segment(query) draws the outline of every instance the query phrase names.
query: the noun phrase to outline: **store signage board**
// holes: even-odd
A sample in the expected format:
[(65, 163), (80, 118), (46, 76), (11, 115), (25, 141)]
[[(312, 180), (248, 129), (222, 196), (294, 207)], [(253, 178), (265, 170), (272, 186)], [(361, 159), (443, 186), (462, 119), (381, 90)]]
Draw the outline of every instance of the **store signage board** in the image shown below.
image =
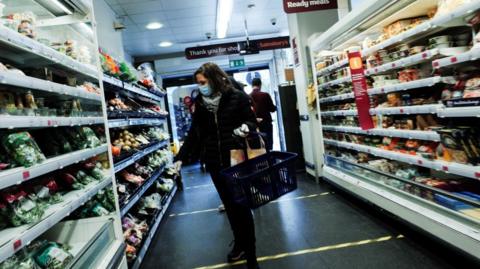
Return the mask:
[[(239, 54), (239, 43), (235, 42), (227, 43), (204, 46), (192, 47), (186, 48), (185, 53), (186, 58), (190, 60), (195, 59), (207, 58), (211, 57), (229, 55)], [(271, 38), (255, 40), (250, 40), (250, 46), (256, 48), (261, 51), (264, 50), (269, 50), (286, 48), (290, 48), (290, 39), (288, 35), (283, 37)], [(239, 42), (244, 44), (247, 42)]]
[(337, 9), (338, 5), (337, 0), (283, 0), (284, 11), (287, 13), (298, 13), (314, 11), (332, 9)]
[(370, 101), (369, 96), (367, 90), (367, 85), (363, 63), (361, 55), (359, 51), (348, 53), (350, 71), (352, 80), (352, 84), (356, 103), (360, 126), (364, 130), (373, 129), (374, 127), (373, 121), (370, 112)]

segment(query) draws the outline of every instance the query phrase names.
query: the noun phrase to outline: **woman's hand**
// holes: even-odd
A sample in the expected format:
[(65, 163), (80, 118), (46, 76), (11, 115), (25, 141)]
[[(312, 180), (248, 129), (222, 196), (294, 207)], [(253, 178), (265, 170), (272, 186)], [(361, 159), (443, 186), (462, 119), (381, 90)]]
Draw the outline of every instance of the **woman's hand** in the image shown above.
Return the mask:
[(246, 138), (247, 137), (249, 133), (249, 129), (247, 125), (246, 124), (242, 124), (241, 127), (238, 128), (233, 131), (234, 135), (244, 138)]

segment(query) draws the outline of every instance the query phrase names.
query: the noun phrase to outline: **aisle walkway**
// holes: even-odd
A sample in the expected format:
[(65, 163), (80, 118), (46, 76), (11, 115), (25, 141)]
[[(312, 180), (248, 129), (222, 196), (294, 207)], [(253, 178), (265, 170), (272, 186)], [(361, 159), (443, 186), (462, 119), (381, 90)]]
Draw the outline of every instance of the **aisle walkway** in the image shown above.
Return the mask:
[[(262, 269), (281, 269), (300, 268), (304, 269), (331, 268), (458, 268), (454, 261), (458, 262), (461, 258), (455, 257), (449, 249), (442, 249), (442, 253), (433, 254), (434, 249), (439, 249), (439, 245), (408, 229), (361, 202), (345, 194), (339, 194), (337, 190), (326, 184), (317, 185), (312, 181), (301, 176), (299, 180), (299, 189), (275, 202), (255, 211), (256, 229), (259, 261)], [(186, 168), (183, 173), (186, 190), (178, 193), (167, 219), (162, 223), (143, 264), (142, 268), (182, 269), (191, 268), (244, 268), (243, 265), (229, 265), (224, 263), (232, 237), (226, 216), (215, 209), (221, 203), (208, 175), (201, 173), (198, 166)]]

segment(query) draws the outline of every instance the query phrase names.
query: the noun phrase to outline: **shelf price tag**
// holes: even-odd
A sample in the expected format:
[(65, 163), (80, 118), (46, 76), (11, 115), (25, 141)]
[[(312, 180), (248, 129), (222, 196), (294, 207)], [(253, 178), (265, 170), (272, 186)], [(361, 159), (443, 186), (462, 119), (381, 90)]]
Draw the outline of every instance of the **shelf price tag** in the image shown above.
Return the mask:
[(30, 172), (28, 171), (24, 171), (22, 174), (23, 181), (24, 180), (26, 180), (30, 178)]
[(21, 248), (23, 244), (21, 239), (17, 239), (19, 240), (15, 240), (13, 244), (13, 248), (15, 252), (16, 251)]

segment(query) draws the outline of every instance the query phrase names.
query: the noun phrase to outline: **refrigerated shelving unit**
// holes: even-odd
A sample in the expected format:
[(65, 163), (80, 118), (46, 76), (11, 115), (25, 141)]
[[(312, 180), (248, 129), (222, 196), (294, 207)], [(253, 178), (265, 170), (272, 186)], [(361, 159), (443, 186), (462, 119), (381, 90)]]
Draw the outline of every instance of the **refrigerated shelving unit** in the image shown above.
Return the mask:
[[(117, 78), (104, 74), (103, 77), (103, 82), (105, 90), (114, 92), (119, 95), (138, 100), (148, 104), (159, 105), (166, 112), (166, 94), (158, 89), (150, 90), (142, 86), (135, 83), (123, 81)], [(126, 130), (142, 126), (145, 127), (160, 127), (165, 132), (171, 135), (168, 123), (168, 115), (162, 114), (153, 115), (149, 114), (141, 115), (141, 113), (131, 116), (127, 113), (123, 116), (119, 113), (111, 117), (109, 115), (108, 126), (109, 130), (119, 129)], [(143, 237), (141, 245), (137, 252), (135, 259), (128, 264), (129, 268), (135, 269), (139, 268), (146, 254), (152, 240), (165, 214), (169, 208), (172, 200), (177, 190), (176, 185), (170, 193), (163, 196), (164, 202), (160, 211), (156, 213), (149, 225), (148, 233)], [(123, 219), (135, 207), (160, 178), (166, 167), (172, 164), (173, 158), (170, 157), (167, 163), (156, 169), (148, 179), (147, 179), (124, 199), (120, 199), (119, 204), (120, 215)], [(114, 170), (117, 183), (121, 180), (119, 173), (155, 152), (164, 149), (170, 149), (170, 139), (161, 141), (157, 141), (144, 148), (139, 150), (127, 157), (115, 161), (114, 166)]]
[[(95, 111), (70, 117), (53, 115), (44, 116), (24, 115), (8, 115), (4, 112), (0, 116), (0, 131), (4, 133), (19, 130), (70, 128), (77, 126), (106, 126), (107, 118), (102, 88), (100, 67), (98, 61), (96, 26), (91, 0), (78, 0), (75, 6), (66, 3), (60, 11), (58, 5), (49, 1), (19, 0), (3, 0), (5, 14), (19, 12), (32, 11), (37, 17), (37, 31), (41, 37), (65, 41), (72, 38), (88, 48), (92, 57), (92, 63), (82, 63), (34, 39), (29, 38), (5, 26), (0, 24), (0, 62), (9, 63), (19, 68), (48, 68), (54, 75), (65, 78), (73, 77), (79, 82), (90, 82), (99, 87), (100, 93), (92, 93), (78, 87), (27, 76), (15, 72), (7, 71), (0, 72), (0, 87), (15, 90), (19, 93), (31, 90), (35, 96), (57, 101), (77, 99), (91, 107), (95, 107)], [(115, 195), (116, 211), (102, 217), (73, 220), (63, 220), (101, 191), (107, 188), (116, 188), (112, 168), (104, 170), (104, 179), (93, 182), (79, 190), (71, 191), (63, 195), (63, 201), (57, 204), (49, 205), (42, 217), (38, 222), (11, 228), (6, 228), (0, 231), (0, 263), (11, 257), (16, 253), (36, 240), (46, 239), (71, 246), (71, 252), (74, 258), (67, 268), (126, 268), (125, 249), (118, 208), (118, 199)], [(97, 147), (74, 151), (67, 154), (51, 157), (42, 162), (30, 167), (18, 167), (0, 171), (0, 189), (15, 186), (20, 186), (47, 174), (65, 169), (70, 166), (105, 153), (112, 164), (107, 143)], [(105, 134), (107, 142), (109, 134)]]
[[(480, 181), (480, 166), (436, 159), (424, 158), (418, 155), (397, 152), (369, 145), (324, 138), (324, 134), (340, 134), (337, 138), (351, 134), (358, 134), (370, 137), (385, 137), (422, 140), (436, 142), (441, 141), (441, 136), (435, 131), (407, 130), (377, 127), (368, 131), (356, 126), (334, 125), (339, 120), (332, 120), (327, 124), (322, 124), (322, 130), (316, 130), (316, 136), (322, 146), (323, 158), (317, 162), (323, 164), (320, 173), (324, 179), (377, 206), (384, 209), (416, 227), (480, 260), (480, 207), (479, 200), (403, 178), (374, 169), (357, 161), (345, 158), (342, 153), (359, 152), (367, 154), (374, 159), (379, 158), (400, 162), (406, 165), (426, 168), (433, 173), (441, 173), (474, 183)], [(416, 44), (452, 27), (469, 27), (467, 20), (480, 10), (480, 1), (470, 1), (444, 14), (439, 14), (403, 32), (370, 47), (364, 47), (362, 43), (366, 37), (375, 37), (382, 33), (383, 27), (401, 19), (424, 15), (438, 4), (435, 0), (416, 1), (389, 1), (369, 1), (346, 16), (324, 33), (310, 40), (309, 46), (312, 51), (312, 63), (317, 76), (316, 85), (319, 92), (342, 84), (351, 83), (350, 77), (335, 77), (329, 81), (323, 77), (348, 67), (348, 59), (342, 59), (328, 66), (317, 65), (322, 61), (316, 57), (323, 51), (332, 51), (338, 54), (350, 48), (360, 50), (365, 64), (367, 57), (383, 49), (389, 49), (403, 43)], [(443, 75), (443, 70), (458, 67), (478, 60), (480, 50), (476, 46), (465, 52), (451, 56), (442, 49), (432, 49), (371, 68), (365, 68), (365, 77), (396, 72), (401, 69), (419, 64), (429, 64), (439, 75), (408, 82), (368, 89), (369, 96), (408, 91), (419, 88), (429, 88), (435, 85), (452, 85), (456, 83), (456, 78), (449, 75)], [(480, 106), (460, 107), (448, 107), (441, 103), (424, 105), (376, 108), (370, 108), (370, 115), (433, 115), (439, 118), (466, 119), (477, 119), (480, 115)], [(353, 102), (355, 98), (353, 93), (346, 92), (342, 89), (340, 93), (318, 98), (317, 109), (322, 121), (327, 117), (335, 118), (359, 115), (355, 109), (324, 111), (325, 106), (334, 102)], [(441, 205), (435, 198), (440, 196), (452, 200), (458, 201), (467, 206), (470, 211), (454, 210)], [(409, 186), (423, 195), (415, 195), (399, 186)]]

